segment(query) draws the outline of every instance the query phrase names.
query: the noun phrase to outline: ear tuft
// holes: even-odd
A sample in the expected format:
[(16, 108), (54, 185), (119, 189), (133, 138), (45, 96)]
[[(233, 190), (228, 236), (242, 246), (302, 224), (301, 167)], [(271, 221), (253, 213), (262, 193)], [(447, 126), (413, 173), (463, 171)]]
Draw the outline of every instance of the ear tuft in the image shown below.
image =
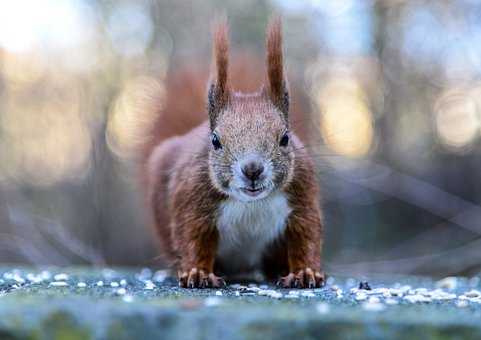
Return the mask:
[(228, 26), (225, 18), (217, 23), (214, 31), (213, 42), (213, 62), (210, 83), (208, 89), (208, 111), (211, 127), (214, 126), (219, 114), (227, 104), (229, 99), (228, 72), (228, 50), (229, 46), (228, 37)]
[(266, 32), (266, 43), (267, 55), (266, 59), (268, 84), (267, 91), (269, 97), (273, 103), (284, 115), (286, 120), (288, 119), (289, 103), (289, 97), (287, 83), (284, 73), (283, 63), (282, 40), (282, 27), (280, 17), (275, 17), (271, 19)]

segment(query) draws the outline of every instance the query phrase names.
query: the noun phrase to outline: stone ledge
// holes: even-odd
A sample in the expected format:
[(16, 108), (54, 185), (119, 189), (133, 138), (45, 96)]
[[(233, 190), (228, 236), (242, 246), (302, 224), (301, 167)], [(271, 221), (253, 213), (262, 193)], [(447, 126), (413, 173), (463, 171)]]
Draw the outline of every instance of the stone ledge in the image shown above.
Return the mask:
[(67, 268), (42, 271), (25, 268), (18, 270), (2, 268), (0, 274), (4, 278), (0, 282), (0, 338), (5, 339), (191, 339), (258, 339), (290, 337), (313, 339), (325, 335), (332, 339), (387, 339), (434, 339), (456, 337), (463, 338), (481, 338), (481, 304), (476, 297), (479, 281), (455, 278), (436, 283), (426, 278), (377, 279), (370, 282), (371, 291), (358, 290), (356, 280), (335, 278), (325, 288), (308, 291), (294, 290), (280, 290), (272, 286), (259, 286), (247, 287), (233, 285), (223, 290), (187, 290), (176, 287), (175, 282), (160, 272), (155, 276), (145, 270), (139, 273), (123, 270), (93, 270), (85, 268)]

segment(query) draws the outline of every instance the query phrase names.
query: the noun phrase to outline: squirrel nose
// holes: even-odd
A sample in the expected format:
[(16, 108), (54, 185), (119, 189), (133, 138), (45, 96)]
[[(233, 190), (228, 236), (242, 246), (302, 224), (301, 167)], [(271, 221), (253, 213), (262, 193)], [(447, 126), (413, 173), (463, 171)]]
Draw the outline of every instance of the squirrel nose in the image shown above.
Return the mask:
[(255, 161), (251, 161), (246, 164), (242, 166), (242, 172), (246, 178), (253, 181), (259, 179), (264, 171), (264, 167), (263, 164)]

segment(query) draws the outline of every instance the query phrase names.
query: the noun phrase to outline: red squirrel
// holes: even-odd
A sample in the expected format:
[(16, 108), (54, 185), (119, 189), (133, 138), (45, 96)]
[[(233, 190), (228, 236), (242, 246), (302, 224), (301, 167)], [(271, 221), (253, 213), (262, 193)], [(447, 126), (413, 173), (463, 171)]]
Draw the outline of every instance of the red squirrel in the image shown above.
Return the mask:
[[(269, 278), (276, 279), (282, 287), (312, 288), (322, 286), (326, 280), (321, 265), (321, 251), (323, 240), (319, 188), (313, 162), (299, 138), (289, 130), (289, 94), (283, 63), (281, 24), (278, 18), (270, 21), (266, 35), (267, 84), (254, 93), (234, 92), (229, 83), (228, 30), (226, 22), (218, 25), (214, 33), (213, 50), (213, 63), (207, 97), (207, 120), (187, 133), (161, 140), (148, 149), (143, 173), (147, 201), (160, 241), (164, 258), (177, 269), (179, 286), (189, 288), (223, 287), (226, 283), (223, 278), (259, 270)], [(175, 98), (179, 101), (189, 101), (189, 98)]]

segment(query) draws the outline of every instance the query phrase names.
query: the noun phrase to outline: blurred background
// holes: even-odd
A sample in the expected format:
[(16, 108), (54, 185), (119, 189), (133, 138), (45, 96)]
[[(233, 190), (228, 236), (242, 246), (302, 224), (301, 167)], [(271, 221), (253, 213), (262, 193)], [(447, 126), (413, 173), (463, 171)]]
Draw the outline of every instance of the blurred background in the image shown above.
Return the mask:
[(190, 1), (4, 0), (0, 2), (0, 263), (14, 263), (67, 265), (76, 264), (161, 266), (152, 231), (147, 222), (137, 181), (135, 161), (136, 146), (151, 118), (152, 97), (162, 106), (171, 82), (182, 68), (198, 66), (206, 77), (210, 60), (210, 29), (215, 13), (226, 12), (231, 25), (232, 55), (246, 55), (262, 67), (264, 55), (264, 30), (271, 12), (283, 15), (287, 69), (297, 109), (303, 110), (303, 118), (293, 122), (294, 128), (305, 129), (305, 142), (319, 165), (326, 219), (325, 263), (331, 274), (404, 273), (443, 276), (453, 274), (472, 275), (481, 271), (481, 156), (480, 132), (481, 98), (481, 1), (471, 0), (340, 0)]

